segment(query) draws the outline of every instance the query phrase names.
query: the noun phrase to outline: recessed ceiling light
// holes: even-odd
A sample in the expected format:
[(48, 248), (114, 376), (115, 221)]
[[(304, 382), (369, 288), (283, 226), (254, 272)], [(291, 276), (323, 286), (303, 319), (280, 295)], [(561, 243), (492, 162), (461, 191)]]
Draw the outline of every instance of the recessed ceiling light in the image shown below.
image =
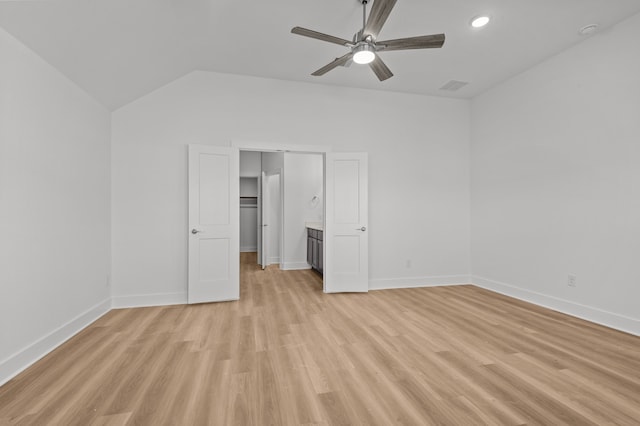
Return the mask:
[(488, 24), (490, 20), (490, 16), (478, 16), (473, 18), (471, 22), (471, 26), (474, 28), (479, 28), (483, 27)]
[(598, 24), (590, 24), (581, 28), (578, 32), (581, 35), (585, 35), (583, 36), (589, 35), (595, 32), (598, 28)]

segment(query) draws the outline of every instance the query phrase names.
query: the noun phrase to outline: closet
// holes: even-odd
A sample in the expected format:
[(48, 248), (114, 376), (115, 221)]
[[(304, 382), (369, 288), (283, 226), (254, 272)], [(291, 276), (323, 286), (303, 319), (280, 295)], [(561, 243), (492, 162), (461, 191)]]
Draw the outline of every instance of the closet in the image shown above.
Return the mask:
[(258, 177), (240, 177), (240, 203), (240, 252), (253, 252), (257, 251), (258, 197)]

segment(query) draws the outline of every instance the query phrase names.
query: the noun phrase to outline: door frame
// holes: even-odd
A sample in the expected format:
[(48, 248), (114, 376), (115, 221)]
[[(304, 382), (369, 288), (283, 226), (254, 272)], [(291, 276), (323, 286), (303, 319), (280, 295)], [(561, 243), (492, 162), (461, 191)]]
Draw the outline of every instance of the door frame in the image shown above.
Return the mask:
[(319, 153), (323, 154), (329, 152), (333, 152), (333, 148), (331, 146), (321, 145), (308, 145), (292, 144), (272, 142), (249, 141), (235, 140), (231, 142), (231, 147), (234, 147), (241, 151), (273, 152), (288, 152), (311, 153)]

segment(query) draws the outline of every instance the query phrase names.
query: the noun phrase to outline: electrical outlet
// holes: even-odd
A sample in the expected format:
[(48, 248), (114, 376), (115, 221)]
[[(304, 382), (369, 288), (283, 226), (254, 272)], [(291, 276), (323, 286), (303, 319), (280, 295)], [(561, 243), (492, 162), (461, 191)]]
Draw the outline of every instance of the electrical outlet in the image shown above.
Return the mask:
[(577, 278), (576, 275), (572, 274), (569, 274), (568, 277), (567, 285), (571, 287), (576, 287), (577, 282)]
[(411, 268), (412, 266), (412, 261), (409, 259), (407, 259), (406, 262), (406, 268)]

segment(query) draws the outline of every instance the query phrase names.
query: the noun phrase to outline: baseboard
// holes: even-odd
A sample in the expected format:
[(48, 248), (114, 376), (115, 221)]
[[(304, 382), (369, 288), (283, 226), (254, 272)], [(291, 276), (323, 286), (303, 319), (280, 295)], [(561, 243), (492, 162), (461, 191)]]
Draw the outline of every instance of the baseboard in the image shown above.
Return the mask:
[(112, 306), (114, 309), (123, 308), (148, 307), (157, 306), (161, 306), (183, 304), (187, 304), (188, 298), (186, 292), (180, 292), (178, 293), (163, 293), (139, 295), (118, 296), (112, 298)]
[(304, 262), (283, 262), (279, 267), (283, 270), (300, 270), (311, 269), (311, 267), (306, 261)]
[(582, 319), (635, 335), (640, 336), (640, 319), (636, 319), (617, 314), (552, 296), (550, 296), (524, 289), (508, 284), (477, 276), (472, 276), (472, 283), (476, 286), (502, 294), (547, 308)]
[(280, 262), (280, 257), (268, 257), (267, 260), (267, 265), (275, 264), (279, 264)]
[(369, 280), (369, 290), (377, 290), (396, 289), (407, 288), (430, 287), (440, 286), (463, 285), (471, 283), (469, 275), (447, 275), (445, 276), (408, 277), (402, 278), (380, 279), (373, 279)]
[(111, 299), (107, 299), (92, 307), (20, 351), (4, 360), (0, 361), (0, 386), (7, 382), (65, 342), (105, 314), (111, 309)]
[(257, 252), (257, 247), (240, 247), (240, 252)]

